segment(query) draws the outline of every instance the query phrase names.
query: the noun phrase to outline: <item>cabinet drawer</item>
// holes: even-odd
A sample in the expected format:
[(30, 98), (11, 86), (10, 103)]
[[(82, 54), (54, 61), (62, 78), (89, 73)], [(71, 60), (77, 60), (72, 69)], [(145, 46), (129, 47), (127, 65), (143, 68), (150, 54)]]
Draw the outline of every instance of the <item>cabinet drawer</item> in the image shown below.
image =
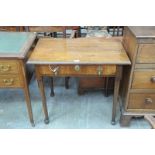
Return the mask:
[(101, 65), (102, 66), (98, 65), (93, 65), (95, 66), (91, 65), (43, 65), (45, 66), (41, 65), (43, 66), (38, 66), (39, 73), (45, 75), (62, 76), (84, 76), (82, 75), (89, 76), (104, 76), (102, 75), (110, 76), (114, 76), (116, 71), (116, 66), (114, 65), (103, 65), (105, 66)]
[(0, 87), (6, 88), (4, 87), (8, 88), (6, 87), (22, 87), (23, 83), (22, 85), (22, 78), (21, 80), (20, 76), (16, 75), (0, 75)]
[(151, 93), (153, 94), (149, 93), (139, 93), (141, 94), (137, 93), (130, 93), (129, 98), (128, 109), (149, 109), (149, 110), (153, 109), (151, 110), (155, 109), (155, 94)]
[(139, 47), (137, 59), (137, 63), (155, 63), (155, 44), (141, 44)]
[(11, 73), (18, 73), (19, 71), (19, 62), (12, 60), (0, 60), (0, 74)]
[(138, 70), (134, 71), (133, 77), (132, 88), (135, 89), (155, 89), (155, 69), (149, 69), (145, 70)]

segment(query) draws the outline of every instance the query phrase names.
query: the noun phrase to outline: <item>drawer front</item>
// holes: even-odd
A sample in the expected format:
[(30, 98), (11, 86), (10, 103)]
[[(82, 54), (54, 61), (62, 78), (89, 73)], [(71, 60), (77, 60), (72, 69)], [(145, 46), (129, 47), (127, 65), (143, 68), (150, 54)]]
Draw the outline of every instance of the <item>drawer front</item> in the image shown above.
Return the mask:
[(16, 26), (0, 26), (0, 31), (17, 31)]
[(19, 65), (20, 67), (19, 62), (12, 60), (0, 60), (0, 74), (13, 73), (19, 73)]
[(155, 44), (141, 44), (139, 47), (137, 59), (137, 63), (155, 63)]
[(129, 100), (128, 107), (126, 108), (131, 109), (143, 109), (147, 110), (146, 109), (150, 110), (152, 110), (150, 109), (155, 110), (155, 94), (151, 93), (153, 94), (149, 93), (130, 93), (129, 98)]
[(82, 75), (89, 76), (105, 76), (103, 75), (110, 76), (114, 76), (116, 71), (116, 66), (114, 65), (105, 65), (107, 66), (103, 65), (105, 66), (95, 65), (96, 66), (91, 65), (87, 66), (89, 65), (46, 65), (42, 66), (38, 66), (39, 73), (44, 75), (61, 76), (84, 76)]
[(155, 89), (155, 69), (149, 69), (145, 70), (138, 70), (134, 71), (133, 77), (132, 88), (135, 89)]
[(22, 87), (23, 85), (21, 77), (17, 75), (0, 75), (0, 87), (6, 88), (9, 87)]

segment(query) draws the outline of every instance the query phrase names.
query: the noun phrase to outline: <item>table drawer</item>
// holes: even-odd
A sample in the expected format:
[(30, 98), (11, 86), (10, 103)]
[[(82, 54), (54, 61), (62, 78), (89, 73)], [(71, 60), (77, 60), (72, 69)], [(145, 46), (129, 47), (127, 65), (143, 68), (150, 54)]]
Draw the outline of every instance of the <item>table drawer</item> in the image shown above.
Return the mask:
[(92, 65), (43, 65), (45, 66), (41, 65), (43, 66), (38, 66), (38, 71), (39, 69), (40, 74), (46, 75), (61, 76), (84, 76), (82, 75), (89, 76), (104, 76), (102, 75), (110, 76), (114, 76), (116, 72), (116, 66), (114, 65), (94, 65), (96, 66)]
[(128, 109), (147, 109), (152, 110), (150, 109), (155, 109), (155, 94), (153, 93), (130, 93), (129, 98)]
[(137, 63), (155, 63), (155, 44), (141, 44), (139, 47), (137, 59)]
[(22, 78), (21, 80), (20, 76), (16, 75), (0, 75), (0, 87), (5, 87), (3, 88), (8, 87), (22, 87), (23, 83), (22, 82)]
[(133, 77), (132, 88), (135, 89), (155, 89), (155, 69), (149, 69), (145, 70), (138, 70), (134, 71)]
[(5, 73), (3, 74), (8, 73), (18, 73), (19, 71), (19, 62), (18, 61), (10, 60), (0, 60), (0, 74), (1, 74)]

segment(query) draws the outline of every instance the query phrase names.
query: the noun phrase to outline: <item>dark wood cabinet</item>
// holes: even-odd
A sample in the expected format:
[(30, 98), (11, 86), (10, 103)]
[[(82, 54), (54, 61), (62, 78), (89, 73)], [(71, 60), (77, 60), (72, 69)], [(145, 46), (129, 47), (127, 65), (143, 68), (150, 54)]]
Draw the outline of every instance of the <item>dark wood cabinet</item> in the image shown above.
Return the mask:
[(129, 124), (130, 120), (133, 116), (143, 116), (147, 114), (154, 114), (155, 116), (155, 27), (125, 27), (124, 35), (123, 40), (123, 44), (132, 63), (132, 66), (126, 66), (124, 69), (122, 83), (123, 83), (121, 91), (121, 98), (123, 109), (121, 119), (121, 126), (125, 126)]

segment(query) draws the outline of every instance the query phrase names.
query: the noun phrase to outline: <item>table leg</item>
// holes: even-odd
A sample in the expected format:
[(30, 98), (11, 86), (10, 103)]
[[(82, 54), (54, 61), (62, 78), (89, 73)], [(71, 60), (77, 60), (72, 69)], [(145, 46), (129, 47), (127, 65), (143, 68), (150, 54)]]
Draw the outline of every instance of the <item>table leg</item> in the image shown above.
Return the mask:
[(120, 121), (120, 125), (123, 127), (129, 126), (130, 120), (131, 122), (132, 115), (129, 115), (121, 114)]
[(55, 96), (54, 91), (54, 80), (52, 76), (51, 78), (51, 91), (50, 96), (53, 97)]
[(49, 122), (48, 112), (47, 108), (46, 99), (44, 88), (43, 79), (43, 77), (37, 77), (37, 80), (40, 91), (41, 96), (42, 100), (42, 104), (45, 117), (45, 121), (44, 119), (45, 124), (48, 124)]
[(116, 121), (115, 123), (116, 111), (116, 110), (118, 103), (119, 90), (121, 77), (122, 77), (122, 66), (117, 66), (116, 69), (116, 74), (115, 78), (114, 91), (113, 103), (112, 112), (112, 123), (111, 121), (112, 125), (115, 125)]
[(70, 77), (65, 77), (65, 88), (68, 89), (69, 89), (69, 81)]
[(109, 85), (109, 77), (105, 77), (105, 96), (108, 97), (109, 95), (108, 87)]
[(25, 85), (24, 92), (25, 97), (26, 101), (26, 103), (28, 111), (30, 121), (32, 126), (34, 127), (35, 125), (33, 118), (33, 115), (31, 103), (29, 90), (27, 85)]

